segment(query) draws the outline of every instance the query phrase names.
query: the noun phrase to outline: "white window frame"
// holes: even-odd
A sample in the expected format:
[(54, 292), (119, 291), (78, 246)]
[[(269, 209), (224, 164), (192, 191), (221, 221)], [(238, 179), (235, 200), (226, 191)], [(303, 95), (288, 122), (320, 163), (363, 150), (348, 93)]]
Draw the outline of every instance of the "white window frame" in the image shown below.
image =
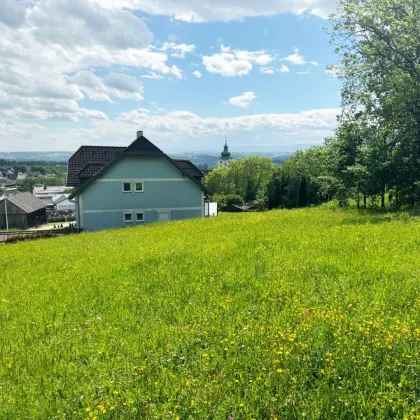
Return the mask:
[[(123, 219), (124, 223), (128, 224), (133, 223), (134, 219), (133, 221), (133, 213), (131, 212), (124, 212), (123, 215)], [(126, 220), (126, 215), (130, 215), (131, 216), (131, 220)]]
[[(145, 212), (135, 212), (135, 222), (138, 223), (144, 223), (145, 221)], [(142, 214), (143, 218), (142, 220), (138, 220), (137, 217), (140, 214)]]
[[(133, 183), (130, 181), (123, 181), (121, 185), (122, 185), (122, 192), (128, 194), (128, 193), (132, 193), (133, 191)], [(130, 184), (130, 191), (125, 191), (124, 187), (125, 185), (126, 184)]]
[[(134, 186), (134, 193), (144, 193), (145, 188), (145, 184), (144, 181), (135, 181), (133, 182)], [(137, 191), (136, 188), (136, 184), (141, 183), (143, 187), (141, 191)]]

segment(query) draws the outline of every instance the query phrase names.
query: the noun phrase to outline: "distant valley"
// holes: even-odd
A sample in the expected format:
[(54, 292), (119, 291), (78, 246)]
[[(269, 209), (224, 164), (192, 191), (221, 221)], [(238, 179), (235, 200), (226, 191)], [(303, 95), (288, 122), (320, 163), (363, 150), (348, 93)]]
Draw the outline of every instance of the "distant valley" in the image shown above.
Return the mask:
[[(62, 152), (0, 152), (0, 158), (22, 162), (67, 162), (73, 153), (64, 151)], [(178, 159), (186, 159), (191, 161), (196, 165), (206, 165), (210, 167), (216, 166), (217, 160), (220, 154), (215, 152), (213, 153), (187, 152), (185, 153), (178, 153), (170, 154), (171, 157)], [(288, 159), (291, 153), (276, 152), (272, 153), (232, 153), (233, 159), (243, 158), (249, 156), (271, 157), (275, 164)]]

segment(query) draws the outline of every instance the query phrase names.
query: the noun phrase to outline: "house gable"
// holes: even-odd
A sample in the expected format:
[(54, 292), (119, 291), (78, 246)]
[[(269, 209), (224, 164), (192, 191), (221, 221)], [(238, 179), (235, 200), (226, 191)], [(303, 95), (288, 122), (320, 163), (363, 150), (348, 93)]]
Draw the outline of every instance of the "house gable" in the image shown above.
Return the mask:
[(185, 178), (180, 169), (177, 168), (161, 156), (142, 156), (128, 155), (123, 157), (106, 171), (101, 178), (104, 179), (116, 179), (120, 180), (129, 179), (139, 179), (146, 178), (150, 179)]
[[(172, 165), (162, 156), (129, 156), (122, 157), (105, 171), (102, 176), (89, 183), (81, 194), (83, 198), (83, 209), (89, 211), (98, 211), (102, 209), (115, 210), (121, 208), (132, 209), (147, 208), (145, 209), (180, 208), (196, 207), (200, 205), (203, 192), (199, 186), (187, 177), (177, 168)], [(135, 183), (142, 183), (144, 191), (135, 193)], [(126, 193), (122, 190), (124, 183), (130, 183), (131, 191)]]
[[(208, 194), (210, 193), (201, 183), (201, 178), (197, 177), (197, 173), (193, 174), (190, 167), (194, 167), (196, 172), (198, 170), (191, 162), (190, 165), (179, 165), (173, 160), (159, 149), (139, 132), (140, 133), (137, 139), (129, 146), (122, 151), (118, 151), (115, 157), (107, 163), (93, 175), (88, 178), (84, 178), (91, 170), (92, 163), (87, 163), (77, 172), (79, 187), (71, 194), (70, 199), (74, 198), (88, 188), (96, 179), (101, 178), (122, 159), (130, 157), (159, 157), (164, 159), (184, 176), (189, 179), (204, 192)], [(69, 162), (69, 174), (72, 165), (72, 174), (75, 170), (74, 167), (78, 165), (78, 168), (82, 166), (78, 160), (77, 156), (81, 156), (81, 148), (72, 157)], [(94, 167), (99, 164), (100, 163), (95, 163)]]

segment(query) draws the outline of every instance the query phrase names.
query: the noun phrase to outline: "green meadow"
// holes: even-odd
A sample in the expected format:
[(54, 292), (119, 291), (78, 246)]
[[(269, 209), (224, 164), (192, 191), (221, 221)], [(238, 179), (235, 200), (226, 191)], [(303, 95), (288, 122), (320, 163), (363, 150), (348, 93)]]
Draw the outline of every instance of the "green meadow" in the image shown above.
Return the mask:
[(323, 208), (226, 215), (217, 218), (176, 222), (0, 246), (0, 419), (190, 419), (420, 419), (420, 221), (406, 213), (373, 213)]

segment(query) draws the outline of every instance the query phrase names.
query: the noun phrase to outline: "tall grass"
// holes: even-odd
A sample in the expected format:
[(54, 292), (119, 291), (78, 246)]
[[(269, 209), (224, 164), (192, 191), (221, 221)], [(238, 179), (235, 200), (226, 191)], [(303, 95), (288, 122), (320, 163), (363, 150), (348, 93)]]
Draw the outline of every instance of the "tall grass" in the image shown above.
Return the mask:
[(0, 419), (168, 419), (327, 419), (391, 419), (420, 418), (420, 222), (404, 213), (376, 214), (320, 208), (316, 209), (228, 215), (218, 218), (178, 222), (51, 239), (0, 247)]

